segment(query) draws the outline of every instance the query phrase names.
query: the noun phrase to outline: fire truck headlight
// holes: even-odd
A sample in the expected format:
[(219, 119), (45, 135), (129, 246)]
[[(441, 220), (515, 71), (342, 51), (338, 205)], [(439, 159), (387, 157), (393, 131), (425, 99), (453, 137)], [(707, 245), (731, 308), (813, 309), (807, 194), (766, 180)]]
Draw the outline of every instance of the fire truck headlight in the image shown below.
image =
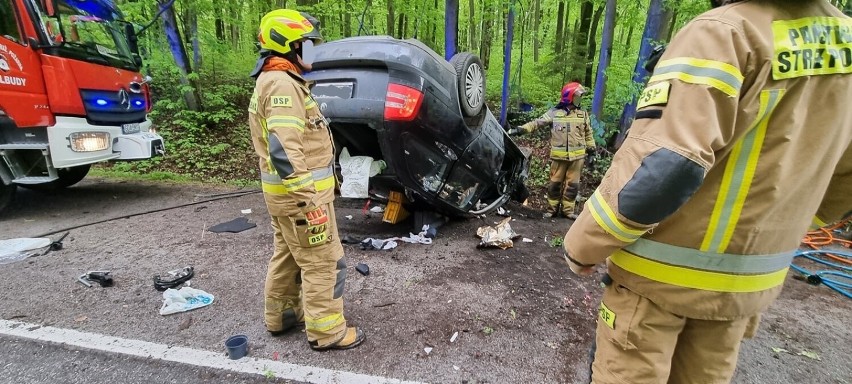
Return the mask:
[(104, 150), (109, 147), (110, 139), (110, 134), (106, 132), (76, 132), (69, 135), (70, 144), (72, 151), (79, 152), (91, 152)]

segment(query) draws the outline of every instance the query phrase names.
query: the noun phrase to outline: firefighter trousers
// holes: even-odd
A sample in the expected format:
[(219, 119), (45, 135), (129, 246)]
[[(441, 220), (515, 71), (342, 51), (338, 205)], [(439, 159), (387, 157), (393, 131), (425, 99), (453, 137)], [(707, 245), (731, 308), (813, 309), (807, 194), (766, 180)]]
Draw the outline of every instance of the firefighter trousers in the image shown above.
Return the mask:
[(563, 214), (567, 216), (574, 213), (575, 207), (575, 203), (579, 190), (579, 182), (584, 162), (583, 158), (571, 161), (567, 160), (552, 160), (550, 170), (550, 181), (547, 187), (548, 212), (555, 214), (561, 205)]
[(333, 204), (324, 204), (328, 217), (327, 230), (328, 242), (315, 246), (310, 246), (308, 239), (307, 226), (302, 224), (305, 216), (272, 216), (272, 224), (274, 231), (274, 252), (268, 266), (265, 287), (265, 321), (268, 331), (275, 332), (289, 330), (304, 320), (306, 333), (309, 341), (316, 341), (319, 346), (329, 345), (338, 341), (345, 336), (346, 322), (343, 313), (343, 296), (346, 274), (346, 266), (343, 249), (338, 235)]
[(692, 383), (713, 384), (730, 383), (736, 366), (741, 339), (754, 337), (759, 320), (759, 315), (731, 321), (720, 321), (691, 319), (676, 315), (661, 308), (649, 300), (614, 282), (605, 288), (598, 320), (596, 340), (597, 347), (592, 365), (592, 384), (638, 384), (653, 383), (688, 384)]

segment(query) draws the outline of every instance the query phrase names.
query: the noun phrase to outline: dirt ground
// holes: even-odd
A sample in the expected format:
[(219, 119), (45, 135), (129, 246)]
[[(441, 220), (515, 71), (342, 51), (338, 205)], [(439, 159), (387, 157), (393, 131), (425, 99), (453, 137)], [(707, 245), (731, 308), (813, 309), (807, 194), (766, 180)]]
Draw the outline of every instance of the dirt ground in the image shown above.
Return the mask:
[[(550, 242), (566, 230), (570, 222), (563, 219), (541, 221), (540, 212), (509, 204), (513, 230), (534, 242), (517, 242), (511, 249), (477, 249), (476, 227), (500, 221), (498, 216), (445, 223), (433, 245), (404, 244), (387, 251), (363, 250), (357, 245), (345, 245), (349, 268), (346, 289), (346, 316), (350, 323), (364, 328), (368, 338), (362, 347), (349, 351), (318, 353), (310, 350), (302, 333), (296, 332), (276, 339), (266, 334), (262, 321), (262, 294), (266, 263), (272, 249), (272, 233), (261, 194), (250, 194), (71, 229), (62, 250), (0, 266), (0, 314), (2, 318), (225, 353), (223, 343), (228, 336), (240, 333), (250, 336), (251, 356), (272, 359), (274, 354), (288, 362), (408, 380), (438, 383), (582, 383), (587, 376), (588, 356), (601, 289), (598, 279), (573, 277)], [(765, 316), (756, 339), (743, 342), (735, 383), (852, 383), (848, 359), (852, 354), (849, 329), (852, 301), (830, 290), (788, 277), (784, 293)], [(0, 239), (34, 236), (96, 221), (203, 200), (200, 196), (233, 191), (232, 187), (209, 185), (181, 185), (91, 178), (61, 193), (45, 194), (21, 190), (15, 206), (0, 217)], [(153, 288), (152, 275), (191, 265), (197, 273), (191, 284), (216, 296), (212, 306), (169, 316), (158, 315), (163, 296)], [(379, 214), (365, 215), (363, 200), (338, 200), (337, 209), (341, 236), (386, 238), (406, 235), (414, 228), (411, 222), (396, 225), (382, 224)], [(258, 226), (243, 232), (215, 234), (205, 229), (241, 216), (244, 209), (253, 210), (247, 217)], [(115, 280), (114, 288), (84, 287), (76, 278), (88, 270), (111, 270)], [(353, 270), (357, 263), (368, 263), (371, 273), (366, 277)]]

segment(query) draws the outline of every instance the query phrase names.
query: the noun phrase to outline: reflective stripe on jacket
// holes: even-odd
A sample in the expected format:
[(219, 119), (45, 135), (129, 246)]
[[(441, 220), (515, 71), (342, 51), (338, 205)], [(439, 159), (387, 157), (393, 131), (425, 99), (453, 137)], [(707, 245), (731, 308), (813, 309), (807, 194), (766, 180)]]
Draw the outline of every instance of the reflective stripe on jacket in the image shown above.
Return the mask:
[(551, 146), (550, 159), (561, 160), (574, 160), (586, 157), (586, 148), (594, 148), (595, 144), (588, 114), (582, 110), (574, 109), (568, 112), (560, 108), (553, 108), (537, 119), (529, 122), (520, 127), (526, 132), (531, 132), (540, 127), (548, 126), (552, 129), (550, 138)]
[(259, 159), (259, 165), (264, 196), (271, 215), (280, 216), (290, 216), (333, 201), (335, 180), (333, 172), (334, 148), (330, 130), (311, 95), (305, 80), (297, 74), (287, 71), (267, 71), (258, 76), (249, 107), (249, 123), (254, 147)]
[(685, 26), (671, 42), (640, 97), (636, 119), (601, 184), (565, 237), (565, 251), (580, 263), (598, 263), (609, 257), (609, 272), (615, 281), (674, 313), (691, 318), (726, 320), (748, 317), (765, 310), (780, 293), (791, 259), (816, 212), (822, 222), (833, 222), (852, 210), (852, 62), (842, 56), (852, 48), (852, 21), (825, 0), (777, 3), (747, 0), (708, 11)]

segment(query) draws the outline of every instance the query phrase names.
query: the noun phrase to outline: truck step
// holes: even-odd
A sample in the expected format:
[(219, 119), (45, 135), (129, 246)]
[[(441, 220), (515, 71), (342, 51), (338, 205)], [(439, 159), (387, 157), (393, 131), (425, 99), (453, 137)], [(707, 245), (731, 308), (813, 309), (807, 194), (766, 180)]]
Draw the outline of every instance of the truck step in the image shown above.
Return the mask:
[(32, 184), (38, 184), (47, 183), (58, 179), (58, 177), (38, 176), (28, 176), (26, 177), (20, 177), (13, 180), (14, 183), (19, 184), (25, 184), (29, 185)]
[(6, 149), (17, 150), (44, 150), (48, 149), (48, 144), (30, 144), (20, 143), (18, 144), (14, 143), (9, 144), (0, 144), (0, 150)]

